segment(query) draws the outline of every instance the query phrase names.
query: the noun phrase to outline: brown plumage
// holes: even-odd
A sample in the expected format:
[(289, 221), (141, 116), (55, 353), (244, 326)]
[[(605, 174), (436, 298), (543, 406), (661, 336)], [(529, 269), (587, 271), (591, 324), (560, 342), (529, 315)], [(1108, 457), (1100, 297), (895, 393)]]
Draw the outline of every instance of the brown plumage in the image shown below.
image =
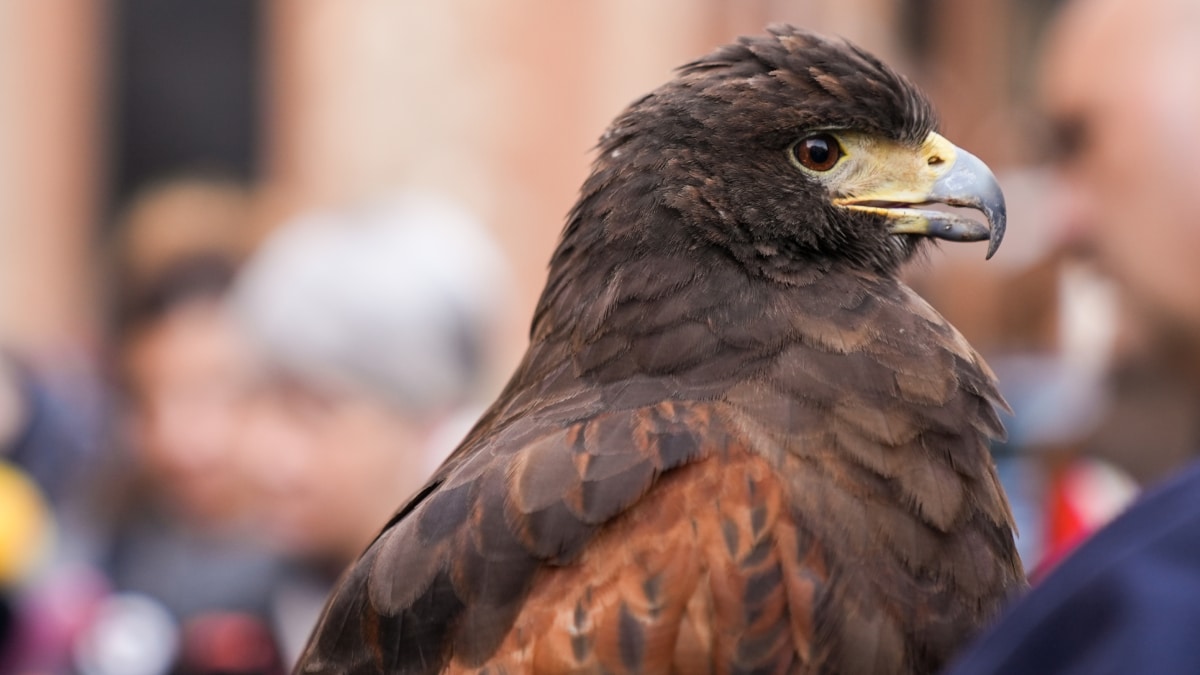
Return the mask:
[[(983, 164), (936, 136), (929, 103), (908, 82), (862, 50), (788, 27), (774, 27), (766, 38), (745, 38), (681, 69), (677, 78), (631, 106), (603, 137), (596, 166), (571, 214), (534, 319), (529, 350), (505, 391), (425, 488), (404, 506), (335, 590), (297, 673), (573, 672), (652, 673), (931, 673), (1024, 583), (1009, 511), (986, 446), (1004, 433), (994, 408), (1003, 405), (990, 370), (953, 327), (896, 278), (896, 270), (930, 237), (970, 240), (1003, 235), (1003, 207)], [(987, 213), (992, 227), (919, 209), (926, 200), (973, 206)], [(833, 143), (833, 169), (820, 164)], [(811, 157), (799, 149), (815, 138)]]

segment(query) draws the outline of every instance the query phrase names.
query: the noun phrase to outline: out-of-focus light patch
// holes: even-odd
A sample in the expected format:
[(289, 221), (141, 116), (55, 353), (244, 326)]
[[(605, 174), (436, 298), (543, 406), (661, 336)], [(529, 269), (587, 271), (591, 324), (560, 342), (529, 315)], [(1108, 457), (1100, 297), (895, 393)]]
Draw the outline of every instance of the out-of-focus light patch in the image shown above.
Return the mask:
[(5, 462), (0, 462), (0, 586), (16, 584), (28, 577), (46, 558), (54, 539), (54, 525), (51, 513), (39, 489), (23, 471)]
[(1094, 530), (1106, 524), (1128, 506), (1139, 492), (1138, 484), (1125, 472), (1108, 462), (1093, 457), (1078, 461), (1067, 471), (1062, 485), (1081, 524)]
[(179, 627), (169, 611), (159, 602), (145, 595), (136, 593), (121, 593), (109, 597), (98, 608), (93, 622), (76, 645), (75, 654), (76, 665), (83, 675), (164, 675), (170, 671), (175, 661), (179, 646)]
[(1118, 300), (1115, 284), (1084, 264), (1065, 265), (1060, 277), (1059, 286), (1060, 328), (1060, 352), (1064, 360), (1085, 371), (1098, 373), (1107, 370), (1112, 358), (1118, 331)]

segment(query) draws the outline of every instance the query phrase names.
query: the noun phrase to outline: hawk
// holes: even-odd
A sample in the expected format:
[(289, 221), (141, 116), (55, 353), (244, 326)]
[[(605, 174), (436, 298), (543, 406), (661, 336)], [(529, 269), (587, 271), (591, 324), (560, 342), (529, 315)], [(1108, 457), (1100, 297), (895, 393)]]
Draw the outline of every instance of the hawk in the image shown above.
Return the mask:
[(1005, 229), (1005, 203), (994, 176), (980, 160), (938, 135), (932, 105), (910, 82), (858, 46), (778, 25), (765, 36), (741, 39), (681, 68), (674, 79), (629, 106), (602, 137), (593, 170), (565, 224), (533, 322), (528, 350), (505, 390), (426, 486), (403, 506), (335, 589), (297, 669), (301, 673), (922, 673), (934, 671), (1025, 583), (1010, 511), (987, 447), (1004, 433), (996, 410), (1006, 406), (983, 359), (950, 324), (896, 277), (900, 267), (932, 240), (989, 241), (988, 258), (1000, 244)]

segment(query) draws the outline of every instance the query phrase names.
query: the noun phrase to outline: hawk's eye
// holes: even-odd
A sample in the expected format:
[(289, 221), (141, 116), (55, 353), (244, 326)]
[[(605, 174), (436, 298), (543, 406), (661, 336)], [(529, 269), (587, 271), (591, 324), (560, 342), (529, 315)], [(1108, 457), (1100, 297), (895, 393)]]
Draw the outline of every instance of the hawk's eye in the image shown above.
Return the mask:
[(827, 133), (820, 133), (799, 140), (793, 144), (791, 151), (796, 161), (802, 166), (813, 171), (823, 172), (828, 171), (836, 165), (843, 154), (841, 147), (835, 137)]

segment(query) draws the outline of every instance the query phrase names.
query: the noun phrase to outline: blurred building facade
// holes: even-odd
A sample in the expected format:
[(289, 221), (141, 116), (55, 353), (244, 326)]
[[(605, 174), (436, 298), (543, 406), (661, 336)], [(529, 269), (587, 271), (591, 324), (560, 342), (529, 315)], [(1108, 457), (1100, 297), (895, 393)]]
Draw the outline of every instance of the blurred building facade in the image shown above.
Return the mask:
[(118, 0), (90, 3), (26, 1), (0, 3), (0, 340), (54, 363), (65, 353), (94, 351), (102, 335), (99, 256), (117, 206), (151, 172), (216, 171), (261, 185), (261, 222), (266, 226), (302, 209), (358, 198), (400, 185), (435, 189), (467, 204), (494, 227), (518, 274), (519, 310), (509, 337), (517, 354), (557, 234), (591, 161), (590, 147), (623, 105), (670, 77), (671, 69), (740, 34), (759, 33), (768, 22), (785, 21), (852, 38), (913, 76), (936, 99), (947, 135), (1001, 169), (1034, 159), (1023, 106), (1033, 43), (1052, 0), (955, 2), (951, 0), (711, 0), (544, 2), (337, 0), (229, 2)]

